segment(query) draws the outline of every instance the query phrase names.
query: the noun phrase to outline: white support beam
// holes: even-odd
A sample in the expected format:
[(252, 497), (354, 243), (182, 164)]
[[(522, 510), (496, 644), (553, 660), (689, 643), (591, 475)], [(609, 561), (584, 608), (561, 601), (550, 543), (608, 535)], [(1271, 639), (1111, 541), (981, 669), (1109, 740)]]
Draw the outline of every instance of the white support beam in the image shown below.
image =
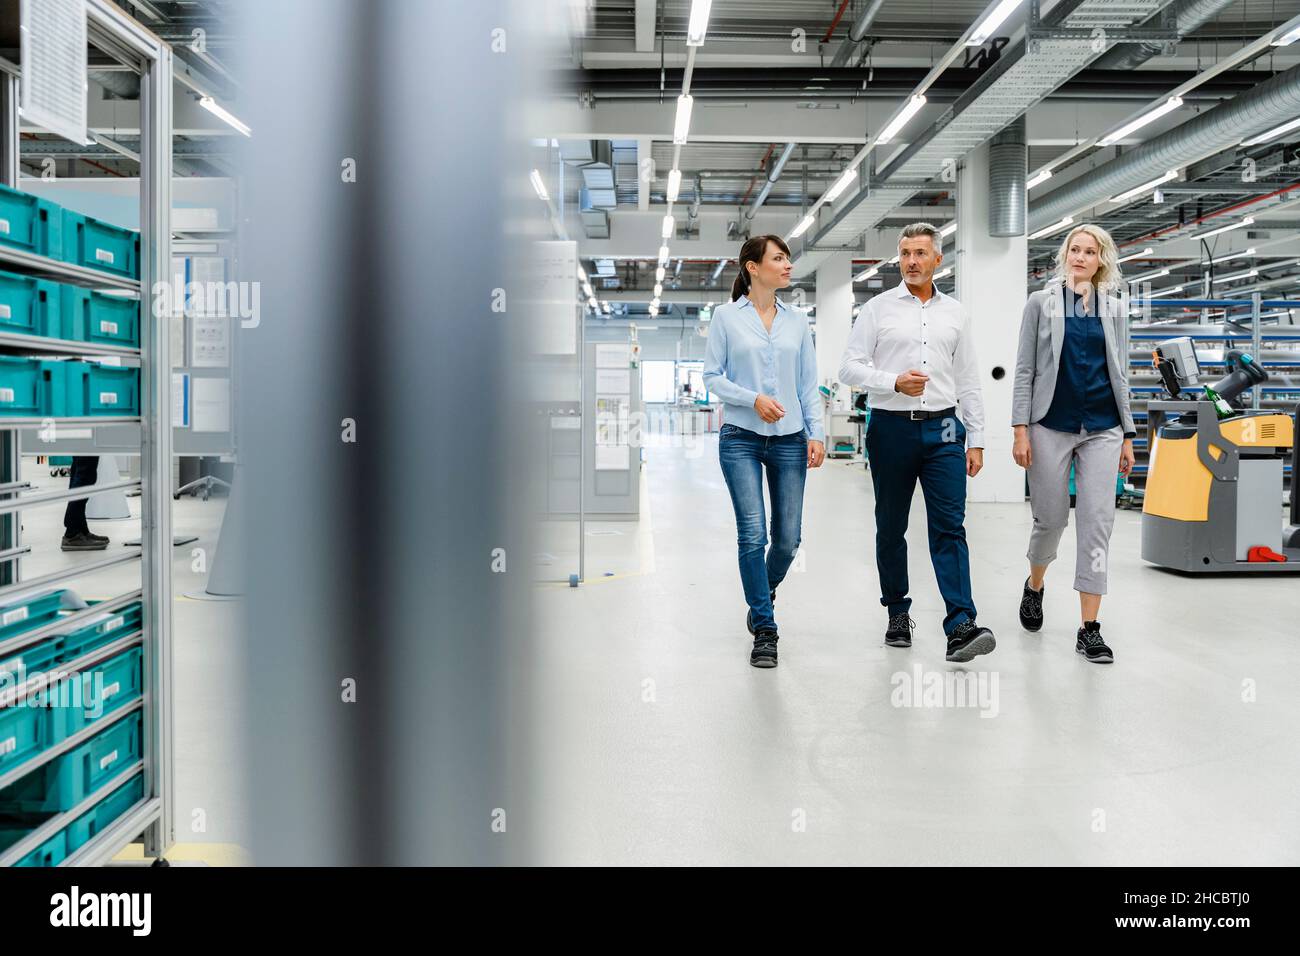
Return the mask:
[[(866, 141), (864, 131), (882, 120), (892, 105), (888, 102), (845, 104), (839, 109), (800, 109), (794, 102), (760, 102), (724, 104), (709, 100), (696, 102), (692, 115), (690, 142), (788, 142), (834, 144), (860, 144)], [(582, 109), (576, 101), (557, 104), (552, 113), (551, 136), (561, 139), (580, 138), (636, 138), (649, 135), (662, 140), (671, 140), (676, 112), (676, 91), (661, 104), (654, 102), (634, 102), (597, 105), (596, 109)]]

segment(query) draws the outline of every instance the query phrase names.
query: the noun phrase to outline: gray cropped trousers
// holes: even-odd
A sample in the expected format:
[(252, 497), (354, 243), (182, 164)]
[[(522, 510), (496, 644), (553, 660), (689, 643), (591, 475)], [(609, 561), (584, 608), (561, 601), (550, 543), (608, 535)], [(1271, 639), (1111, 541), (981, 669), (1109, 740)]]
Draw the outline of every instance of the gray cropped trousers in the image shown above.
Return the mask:
[(1027, 556), (1032, 565), (1049, 565), (1057, 556), (1057, 547), (1068, 522), (1070, 507), (1068, 482), (1071, 463), (1075, 466), (1076, 563), (1074, 590), (1095, 594), (1106, 594), (1109, 543), (1114, 521), (1117, 476), (1124, 434), (1120, 426), (1100, 431), (1071, 434), (1031, 423), (1028, 432), (1031, 450), (1031, 466), (1027, 469), (1033, 524)]

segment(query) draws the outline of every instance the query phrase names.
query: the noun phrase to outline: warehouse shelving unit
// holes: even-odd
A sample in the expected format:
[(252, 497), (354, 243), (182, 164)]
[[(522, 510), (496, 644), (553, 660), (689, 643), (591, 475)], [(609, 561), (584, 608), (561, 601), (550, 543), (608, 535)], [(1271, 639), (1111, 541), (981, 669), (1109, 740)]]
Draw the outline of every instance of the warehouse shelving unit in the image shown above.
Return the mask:
[[(171, 251), (172, 49), (108, 0), (86, 0), (87, 35), (91, 45), (140, 75), (141, 253), (139, 280), (129, 280), (9, 248), (0, 248), (0, 268), (75, 285), (135, 292), (141, 300), (140, 349), (131, 349), (16, 335), (0, 335), (0, 353), (30, 355), (114, 355), (140, 361), (140, 416), (63, 419), (0, 418), (0, 599), (30, 589), (78, 579), (121, 564), (140, 562), (140, 587), (0, 642), (0, 654), (18, 650), (97, 615), (142, 602), (142, 626), (59, 667), (62, 674), (85, 670), (137, 645), (143, 649), (142, 695), (46, 751), (0, 775), (1, 789), (89, 739), (114, 720), (140, 711), (143, 716), (142, 759), (132, 763), (72, 809), (57, 814), (0, 854), (0, 867), (14, 864), (135, 776), (143, 775), (143, 797), (63, 861), (63, 865), (96, 865), (108, 860), (143, 835), (145, 855), (160, 861), (174, 842), (172, 706), (171, 455), (172, 436), (168, 317), (155, 318), (146, 292), (169, 277)], [(21, 496), (19, 430), (49, 425), (83, 427), (127, 423), (139, 425), (141, 441), (141, 479), (113, 484), (114, 488), (140, 488), (142, 549), (82, 562), (69, 569), (23, 580), (19, 561), (30, 549), (20, 543), (18, 511), (86, 497), (85, 489)], [(0, 175), (10, 187), (18, 186), (18, 70), (6, 62), (0, 76)], [(25, 696), (26, 685), (0, 692), (0, 708)]]
[[(1148, 467), (1147, 402), (1160, 397), (1163, 391), (1150, 360), (1156, 343), (1180, 336), (1192, 337), (1202, 369), (1209, 370), (1225, 365), (1224, 360), (1202, 357), (1207, 349), (1245, 348), (1270, 375), (1273, 381), (1251, 390), (1251, 406), (1292, 413), (1300, 399), (1300, 325), (1266, 325), (1263, 318), (1269, 311), (1300, 309), (1300, 300), (1269, 300), (1256, 293), (1250, 299), (1133, 299), (1132, 309), (1151, 308), (1165, 313), (1181, 309), (1197, 313), (1197, 319), (1208, 310), (1223, 310), (1224, 317), (1211, 324), (1190, 319), (1187, 323), (1154, 325), (1131, 324), (1127, 332), (1132, 410), (1139, 434), (1134, 443), (1137, 461), (1131, 480), (1138, 488), (1144, 484)], [(1291, 470), (1289, 463), (1283, 471), (1290, 484)]]

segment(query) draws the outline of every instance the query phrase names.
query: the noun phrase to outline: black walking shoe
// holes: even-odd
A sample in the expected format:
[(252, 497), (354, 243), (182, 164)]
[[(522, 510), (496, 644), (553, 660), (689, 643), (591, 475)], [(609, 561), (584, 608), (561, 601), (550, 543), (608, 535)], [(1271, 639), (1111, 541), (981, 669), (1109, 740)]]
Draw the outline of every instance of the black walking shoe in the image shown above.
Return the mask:
[(890, 617), (885, 636), (885, 642), (888, 646), (899, 647), (910, 647), (912, 642), (911, 637), (911, 631), (915, 625), (908, 613), (904, 612)]
[[(746, 625), (748, 630), (751, 635), (755, 634), (752, 615), (752, 610), (747, 611)], [(771, 603), (774, 605), (775, 601), (775, 589), (770, 594)]]
[(1097, 663), (1113, 663), (1113, 652), (1105, 643), (1101, 636), (1099, 622), (1092, 621), (1085, 624), (1077, 631), (1076, 652), (1084, 656), (1087, 661)]
[(101, 541), (106, 544), (110, 541), (109, 537), (100, 535), (88, 531), (84, 534), (92, 540)]
[(772, 668), (777, 666), (777, 651), (778, 633), (774, 630), (763, 629), (756, 634), (750, 660), (751, 665), (762, 668)]
[(94, 551), (105, 550), (108, 545), (108, 539), (97, 540), (84, 533), (73, 535), (64, 534), (61, 545), (61, 550), (65, 552), (74, 551)]
[(1040, 591), (1033, 591), (1027, 578), (1023, 590), (1022, 599), (1019, 610), (1020, 623), (1025, 630), (1036, 632), (1040, 630), (1043, 624), (1043, 597), (1045, 593), (1045, 585)]
[(994, 634), (990, 629), (978, 626), (973, 619), (968, 619), (957, 626), (948, 637), (946, 660), (950, 662), (967, 662), (979, 655), (990, 653), (996, 646)]

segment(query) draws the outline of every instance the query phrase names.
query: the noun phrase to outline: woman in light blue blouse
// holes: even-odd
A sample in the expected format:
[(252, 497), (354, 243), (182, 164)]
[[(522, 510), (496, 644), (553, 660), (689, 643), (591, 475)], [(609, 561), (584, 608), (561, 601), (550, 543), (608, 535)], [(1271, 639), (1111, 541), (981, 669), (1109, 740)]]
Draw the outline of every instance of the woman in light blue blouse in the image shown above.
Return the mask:
[[(747, 625), (755, 640), (749, 662), (756, 667), (776, 667), (778, 632), (772, 611), (776, 590), (786, 574), (800, 544), (803, 494), (807, 467), (819, 467), (825, 458), (822, 402), (818, 388), (816, 358), (807, 319), (776, 298), (775, 291), (788, 286), (791, 272), (790, 248), (773, 234), (747, 239), (739, 256), (740, 272), (733, 285), (732, 301), (716, 308), (711, 317), (703, 378), (706, 388), (724, 401), (724, 423), (719, 436), (719, 460), (731, 496), (737, 524), (740, 576), (748, 606)], [(772, 513), (770, 549), (767, 539), (762, 476), (766, 469)]]

